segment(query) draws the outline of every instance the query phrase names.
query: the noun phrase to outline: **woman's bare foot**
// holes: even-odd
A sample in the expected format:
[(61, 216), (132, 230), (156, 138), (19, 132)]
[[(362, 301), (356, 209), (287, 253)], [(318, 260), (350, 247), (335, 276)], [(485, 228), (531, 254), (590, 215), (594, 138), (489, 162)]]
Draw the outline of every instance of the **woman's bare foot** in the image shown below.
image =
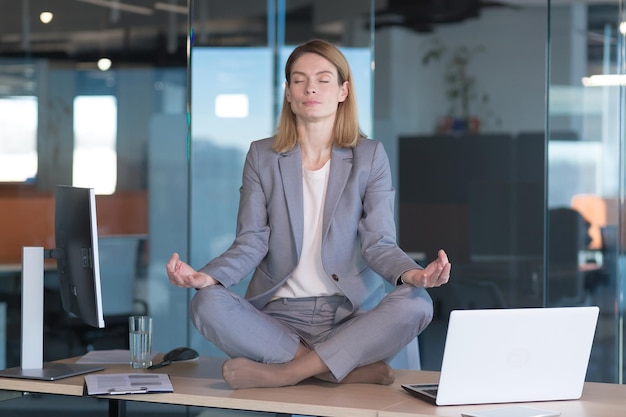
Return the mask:
[[(278, 364), (268, 364), (256, 362), (245, 358), (236, 358), (225, 361), (222, 367), (222, 375), (229, 386), (235, 389), (246, 388), (277, 387), (294, 385), (307, 378), (313, 376), (318, 379), (330, 382), (337, 382), (326, 366), (314, 351), (309, 351), (286, 363)], [(386, 385), (392, 384), (395, 378), (391, 367), (386, 363), (381, 361), (354, 369), (340, 383), (366, 383)]]
[(235, 358), (225, 361), (222, 367), (222, 375), (229, 386), (234, 389), (246, 388), (269, 387), (276, 387), (293, 385), (299, 382), (299, 378), (295, 378), (289, 373), (285, 364), (268, 364), (256, 362), (245, 358)]
[[(355, 369), (346, 376), (340, 383), (365, 383), (385, 385), (389, 385), (394, 382), (395, 378), (392, 368), (386, 363), (382, 361), (363, 366)], [(337, 382), (331, 373), (325, 373), (316, 376), (316, 378), (329, 382)]]

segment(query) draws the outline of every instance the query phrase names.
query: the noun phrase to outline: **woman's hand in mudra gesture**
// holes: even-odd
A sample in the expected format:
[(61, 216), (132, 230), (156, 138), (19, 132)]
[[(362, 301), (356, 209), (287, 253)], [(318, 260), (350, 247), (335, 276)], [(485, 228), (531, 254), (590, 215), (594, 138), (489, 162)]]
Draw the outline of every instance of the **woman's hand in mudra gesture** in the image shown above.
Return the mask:
[(213, 278), (207, 274), (197, 271), (186, 263), (182, 261), (177, 253), (174, 253), (166, 265), (166, 270), (170, 283), (181, 288), (192, 288), (199, 289), (219, 283)]
[(429, 288), (438, 287), (448, 282), (450, 276), (451, 266), (445, 251), (441, 249), (438, 253), (438, 258), (429, 264), (423, 269), (412, 269), (407, 271), (402, 274), (402, 282), (406, 284), (413, 285), (417, 287)]

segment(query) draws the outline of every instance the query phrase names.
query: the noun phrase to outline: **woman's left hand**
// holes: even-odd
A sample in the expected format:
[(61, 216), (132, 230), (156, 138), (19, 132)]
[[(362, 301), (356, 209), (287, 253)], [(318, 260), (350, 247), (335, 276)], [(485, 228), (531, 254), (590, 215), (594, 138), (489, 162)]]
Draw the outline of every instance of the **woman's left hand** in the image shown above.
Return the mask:
[(402, 276), (402, 280), (405, 284), (409, 284), (418, 287), (428, 288), (437, 287), (447, 283), (449, 280), (451, 268), (451, 264), (448, 259), (447, 255), (442, 248), (438, 253), (438, 258), (429, 264), (423, 269), (412, 269), (403, 273)]

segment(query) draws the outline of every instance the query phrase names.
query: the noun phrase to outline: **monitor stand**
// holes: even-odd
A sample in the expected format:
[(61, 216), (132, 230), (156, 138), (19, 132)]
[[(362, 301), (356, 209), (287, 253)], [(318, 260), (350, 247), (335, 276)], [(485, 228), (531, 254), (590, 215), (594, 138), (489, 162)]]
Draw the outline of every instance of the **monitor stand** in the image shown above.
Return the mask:
[(43, 311), (44, 299), (44, 247), (24, 247), (22, 253), (21, 340), (21, 366), (0, 370), (0, 377), (10, 377), (26, 379), (55, 380), (102, 370), (105, 368), (97, 365), (54, 363), (43, 363), (43, 323), (44, 315)]

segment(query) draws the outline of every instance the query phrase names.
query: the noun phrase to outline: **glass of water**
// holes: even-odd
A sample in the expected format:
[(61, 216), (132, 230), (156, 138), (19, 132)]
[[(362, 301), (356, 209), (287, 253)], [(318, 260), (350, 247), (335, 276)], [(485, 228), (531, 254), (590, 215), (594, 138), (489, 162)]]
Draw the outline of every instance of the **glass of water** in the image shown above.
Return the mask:
[(149, 316), (129, 316), (129, 334), (130, 356), (130, 365), (134, 368), (147, 368), (152, 365), (152, 356), (151, 352), (152, 348), (152, 318)]

